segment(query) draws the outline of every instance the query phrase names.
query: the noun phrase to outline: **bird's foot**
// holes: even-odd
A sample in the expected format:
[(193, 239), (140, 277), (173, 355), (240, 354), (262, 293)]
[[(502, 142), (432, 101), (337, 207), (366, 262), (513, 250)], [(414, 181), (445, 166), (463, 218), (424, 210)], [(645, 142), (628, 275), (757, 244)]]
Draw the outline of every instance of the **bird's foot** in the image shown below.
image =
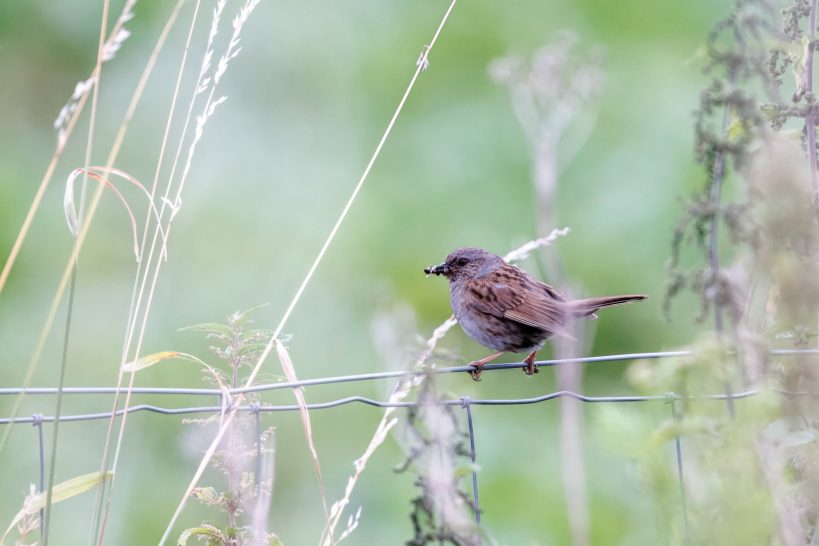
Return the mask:
[(475, 369), (470, 370), (470, 374), (475, 381), (480, 381), (480, 377), (482, 369), (484, 365), (498, 357), (504, 353), (502, 351), (488, 356), (482, 359), (470, 362), (468, 366), (469, 366)]
[(481, 373), (484, 363), (480, 361), (474, 361), (467, 365), (473, 368), (469, 372), (471, 376), (474, 381), (481, 381)]
[(539, 372), (538, 368), (535, 364), (535, 360), (536, 352), (533, 352), (528, 355), (526, 359), (523, 360), (523, 364), (527, 364), (522, 368), (525, 374), (529, 376)]

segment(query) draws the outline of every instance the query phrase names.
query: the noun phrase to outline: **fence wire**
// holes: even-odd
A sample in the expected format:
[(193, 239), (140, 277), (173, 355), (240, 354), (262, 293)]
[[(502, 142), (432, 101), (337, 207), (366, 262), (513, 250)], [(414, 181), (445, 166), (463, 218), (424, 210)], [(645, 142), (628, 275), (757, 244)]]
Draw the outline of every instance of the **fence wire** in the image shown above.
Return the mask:
[[(275, 405), (257, 402), (235, 407), (230, 397), (243, 393), (256, 393), (313, 386), (392, 379), (403, 379), (417, 376), (471, 372), (474, 368), (469, 365), (435, 368), (420, 371), (395, 371), (327, 377), (287, 382), (269, 383), (230, 389), (205, 388), (133, 387), (129, 392), (138, 394), (177, 396), (181, 395), (219, 397), (221, 403), (217, 405), (166, 407), (149, 404), (136, 404), (114, 411), (87, 413), (59, 416), (59, 422), (71, 422), (101, 420), (132, 413), (145, 412), (168, 415), (213, 414), (235, 409), (255, 415), (257, 435), (261, 434), (260, 416), (262, 412), (278, 412), (297, 411), (301, 408), (296, 404)], [(464, 408), (467, 420), (471, 462), (475, 468), (478, 460), (475, 444), (474, 418), (471, 406), (508, 406), (538, 404), (566, 396), (587, 403), (667, 402), (670, 406), (673, 420), (679, 419), (676, 402), (687, 399), (734, 400), (751, 397), (761, 393), (762, 389), (749, 389), (744, 391), (684, 396), (673, 392), (659, 393), (652, 395), (622, 395), (592, 396), (572, 391), (561, 390), (534, 397), (505, 399), (478, 399), (467, 397), (439, 400), (438, 404)], [(694, 351), (660, 351), (656, 352), (617, 354), (577, 358), (536, 361), (538, 367), (546, 367), (574, 363), (594, 364), (611, 362), (684, 357), (693, 355)], [(406, 408), (418, 406), (418, 401), (390, 402), (359, 396), (349, 396), (323, 402), (307, 403), (306, 407), (311, 410), (329, 409), (352, 404), (361, 404), (381, 408)], [(38, 429), (38, 439), (40, 467), (40, 491), (44, 488), (43, 474), (45, 466), (42, 427), (43, 423), (53, 423), (56, 417), (35, 413), (30, 416), (13, 418), (9, 417), (0, 418), (0, 425), (31, 424)], [(674, 448), (680, 491), (683, 520), (687, 542), (691, 543), (687, 509), (687, 498), (680, 437), (676, 437)], [(129, 389), (112, 387), (67, 387), (61, 390), (66, 395), (99, 395), (123, 393)], [(53, 387), (39, 387), (29, 388), (0, 388), (0, 396), (41, 395), (56, 395), (60, 389)], [(819, 354), (819, 349), (773, 349), (768, 352), (772, 357)], [(477, 469), (472, 471), (473, 505), (476, 523), (481, 524)], [(482, 373), (521, 368), (521, 362), (485, 364)], [(801, 396), (819, 396), (817, 393), (775, 390), (783, 394)], [(261, 462), (261, 452), (257, 450), (257, 467)]]

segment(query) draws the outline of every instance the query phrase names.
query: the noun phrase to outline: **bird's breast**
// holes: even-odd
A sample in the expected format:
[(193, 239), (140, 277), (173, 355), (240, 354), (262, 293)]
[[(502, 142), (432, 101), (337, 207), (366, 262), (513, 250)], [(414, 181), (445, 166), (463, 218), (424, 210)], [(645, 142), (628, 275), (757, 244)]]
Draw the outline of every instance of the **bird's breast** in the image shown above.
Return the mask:
[(484, 312), (476, 308), (475, 304), (468, 299), (475, 296), (465, 292), (465, 288), (457, 283), (452, 283), (450, 293), (452, 310), (461, 327), (468, 336), (485, 346), (498, 351), (524, 352), (539, 349), (552, 334), (541, 329), (520, 323), (504, 317)]

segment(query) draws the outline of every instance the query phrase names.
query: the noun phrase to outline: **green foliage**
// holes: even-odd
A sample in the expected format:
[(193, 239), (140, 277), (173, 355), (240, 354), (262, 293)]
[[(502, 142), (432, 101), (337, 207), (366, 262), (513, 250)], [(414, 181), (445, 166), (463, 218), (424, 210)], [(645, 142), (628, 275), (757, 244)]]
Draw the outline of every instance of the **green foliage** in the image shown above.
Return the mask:
[(411, 501), (410, 518), (414, 535), (406, 542), (407, 546), (425, 546), (429, 544), (451, 544), (457, 546), (472, 546), (480, 543), (480, 530), (473, 521), (474, 509), (470, 496), (462, 488), (461, 484), (464, 477), (471, 473), (471, 465), (458, 461), (469, 457), (470, 453), (465, 444), (466, 437), (458, 428), (458, 420), (451, 405), (444, 405), (436, 393), (433, 375), (426, 375), (418, 388), (418, 405), (408, 409), (404, 436), (406, 443), (407, 459), (395, 471), (400, 472), (412, 471), (417, 477), (415, 484), (420, 494)]
[[(271, 442), (274, 432), (273, 427), (263, 430), (259, 429), (255, 414), (240, 413), (233, 419), (211, 464), (224, 475), (226, 483), (221, 490), (211, 486), (194, 488), (193, 495), (201, 504), (214, 507), (227, 516), (227, 525), (204, 523), (198, 527), (186, 529), (180, 536), (178, 544), (184, 546), (191, 537), (196, 537), (210, 546), (241, 546), (260, 543), (262, 535), (266, 544), (280, 544), (277, 537), (263, 529), (264, 521), (239, 525), (247, 514), (253, 514), (256, 506), (268, 507), (272, 491), (272, 476), (257, 476), (255, 471), (248, 468), (263, 469), (262, 458), (272, 456), (272, 449), (264, 447)], [(228, 317), (226, 323), (203, 323), (184, 329), (207, 333), (207, 338), (216, 341), (209, 349), (226, 365), (226, 370), (206, 365), (204, 377), (212, 382), (214, 373), (220, 374), (222, 380), (234, 388), (239, 386), (240, 370), (254, 366), (271, 335), (270, 331), (250, 328), (253, 322), (248, 316), (254, 309), (243, 312), (235, 312)], [(200, 426), (210, 425), (218, 416), (206, 419), (190, 421)], [(258, 397), (251, 393), (244, 396), (253, 403), (258, 403)], [(266, 520), (266, 509), (261, 512)]]
[[(656, 424), (628, 409), (603, 408), (601, 422), (610, 440), (627, 429), (633, 458), (658, 514), (658, 535), (669, 538), (668, 544), (815, 544), (818, 539), (816, 518), (818, 434), (815, 424), (818, 408), (813, 395), (817, 388), (817, 359), (807, 355), (771, 361), (766, 347), (782, 344), (805, 347), (815, 336), (819, 295), (815, 123), (813, 83), (808, 77), (814, 29), (802, 30), (812, 6), (807, 0), (798, 0), (782, 11), (782, 31), (775, 29), (776, 5), (768, 0), (736, 0), (732, 13), (715, 27), (709, 38), (709, 70), (717, 76), (703, 92), (695, 126), (697, 156), (707, 175), (702, 190), (688, 202), (673, 236), (670, 280), (665, 305), (686, 287), (700, 296), (700, 320), (714, 316), (715, 336), (689, 346), (692, 356), (653, 362), (637, 362), (628, 370), (633, 386), (647, 393), (670, 392), (671, 416)], [(684, 269), (680, 266), (684, 243), (693, 242), (705, 263)], [(782, 128), (795, 117), (804, 123), (801, 149)], [(794, 92), (788, 105), (778, 100), (789, 67), (792, 71)], [(736, 182), (739, 201), (728, 202), (727, 182)], [(731, 385), (741, 385), (748, 394), (735, 399)], [(724, 264), (726, 254), (736, 260), (730, 267)], [(724, 402), (711, 394), (724, 391)]]
[[(44, 492), (37, 493), (32, 485), (20, 511), (14, 517), (6, 530), (0, 538), (0, 546), (4, 545), (8, 534), (16, 527), (18, 534), (18, 538), (15, 544), (22, 545), (22, 541), (31, 533), (38, 529), (40, 521), (39, 514), (46, 506), (47, 496)], [(55, 504), (84, 493), (110, 480), (113, 476), (112, 472), (93, 472), (67, 480), (55, 485), (52, 491), (51, 502)]]
[[(720, 271), (720, 228), (724, 227), (733, 245), (758, 245), (757, 228), (749, 213), (751, 204), (747, 201), (731, 202), (724, 199), (725, 185), (731, 174), (746, 165), (751, 151), (765, 135), (767, 124), (776, 124), (759, 106), (761, 95), (769, 99), (777, 97), (777, 79), (782, 73), (782, 67), (772, 68), (770, 43), (777, 35), (772, 29), (775, 11), (772, 0), (736, 0), (732, 13), (713, 27), (707, 42), (708, 60), (705, 71), (713, 76), (713, 80), (701, 93), (695, 124), (695, 156), (706, 172), (702, 189), (685, 202), (683, 212), (673, 232), (668, 282), (663, 308), (668, 318), (672, 299), (686, 288), (698, 295), (700, 302), (700, 313), (697, 320), (704, 321), (712, 311), (717, 315), (726, 310), (738, 314), (732, 307), (731, 287)], [(680, 263), (684, 244), (693, 244), (703, 257), (704, 264), (686, 267)]]
[[(777, 528), (776, 489), (771, 484), (774, 461), (763, 453), (769, 429), (781, 416), (782, 396), (771, 391), (737, 401), (734, 417), (725, 410), (724, 401), (702, 397), (701, 393), (718, 392), (723, 387), (724, 367), (736, 364), (735, 359), (720, 358), (720, 349), (712, 340), (696, 346), (697, 353), (689, 357), (635, 363), (629, 370), (629, 377), (636, 388), (645, 393), (670, 392), (665, 417), (647, 415), (637, 408), (612, 405), (598, 409), (599, 425), (608, 446), (634, 460), (638, 478), (655, 513), (656, 535), (668, 539), (663, 543), (671, 545), (700, 544), (769, 544), (773, 528)], [(681, 492), (675, 457), (675, 442), (681, 443), (685, 493)], [(683, 518), (685, 501), (688, 521)]]
[[(233, 388), (240, 386), (246, 378), (240, 376), (241, 369), (252, 369), (272, 336), (272, 330), (251, 328), (253, 322), (249, 314), (263, 306), (258, 306), (242, 312), (237, 311), (227, 317), (226, 323), (202, 323), (186, 327), (182, 331), (205, 332), (207, 340), (214, 340), (214, 344), (209, 346), (210, 350), (227, 365), (229, 373), (223, 373), (221, 378)], [(205, 380), (213, 382), (212, 376), (208, 370), (203, 370)], [(255, 396), (250, 394), (251, 400)], [(286, 341), (286, 337), (281, 340)]]

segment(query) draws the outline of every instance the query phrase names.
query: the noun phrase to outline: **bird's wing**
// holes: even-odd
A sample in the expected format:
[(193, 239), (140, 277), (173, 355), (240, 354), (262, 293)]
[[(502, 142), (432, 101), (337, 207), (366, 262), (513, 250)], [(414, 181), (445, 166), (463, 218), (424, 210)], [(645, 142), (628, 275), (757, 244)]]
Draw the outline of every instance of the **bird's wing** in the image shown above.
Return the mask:
[(559, 335), (571, 337), (566, 327), (568, 315), (565, 298), (550, 286), (530, 278), (523, 271), (511, 266), (497, 269), (486, 276), (469, 281), (467, 288), (473, 296), (470, 300), (477, 310), (534, 327)]

